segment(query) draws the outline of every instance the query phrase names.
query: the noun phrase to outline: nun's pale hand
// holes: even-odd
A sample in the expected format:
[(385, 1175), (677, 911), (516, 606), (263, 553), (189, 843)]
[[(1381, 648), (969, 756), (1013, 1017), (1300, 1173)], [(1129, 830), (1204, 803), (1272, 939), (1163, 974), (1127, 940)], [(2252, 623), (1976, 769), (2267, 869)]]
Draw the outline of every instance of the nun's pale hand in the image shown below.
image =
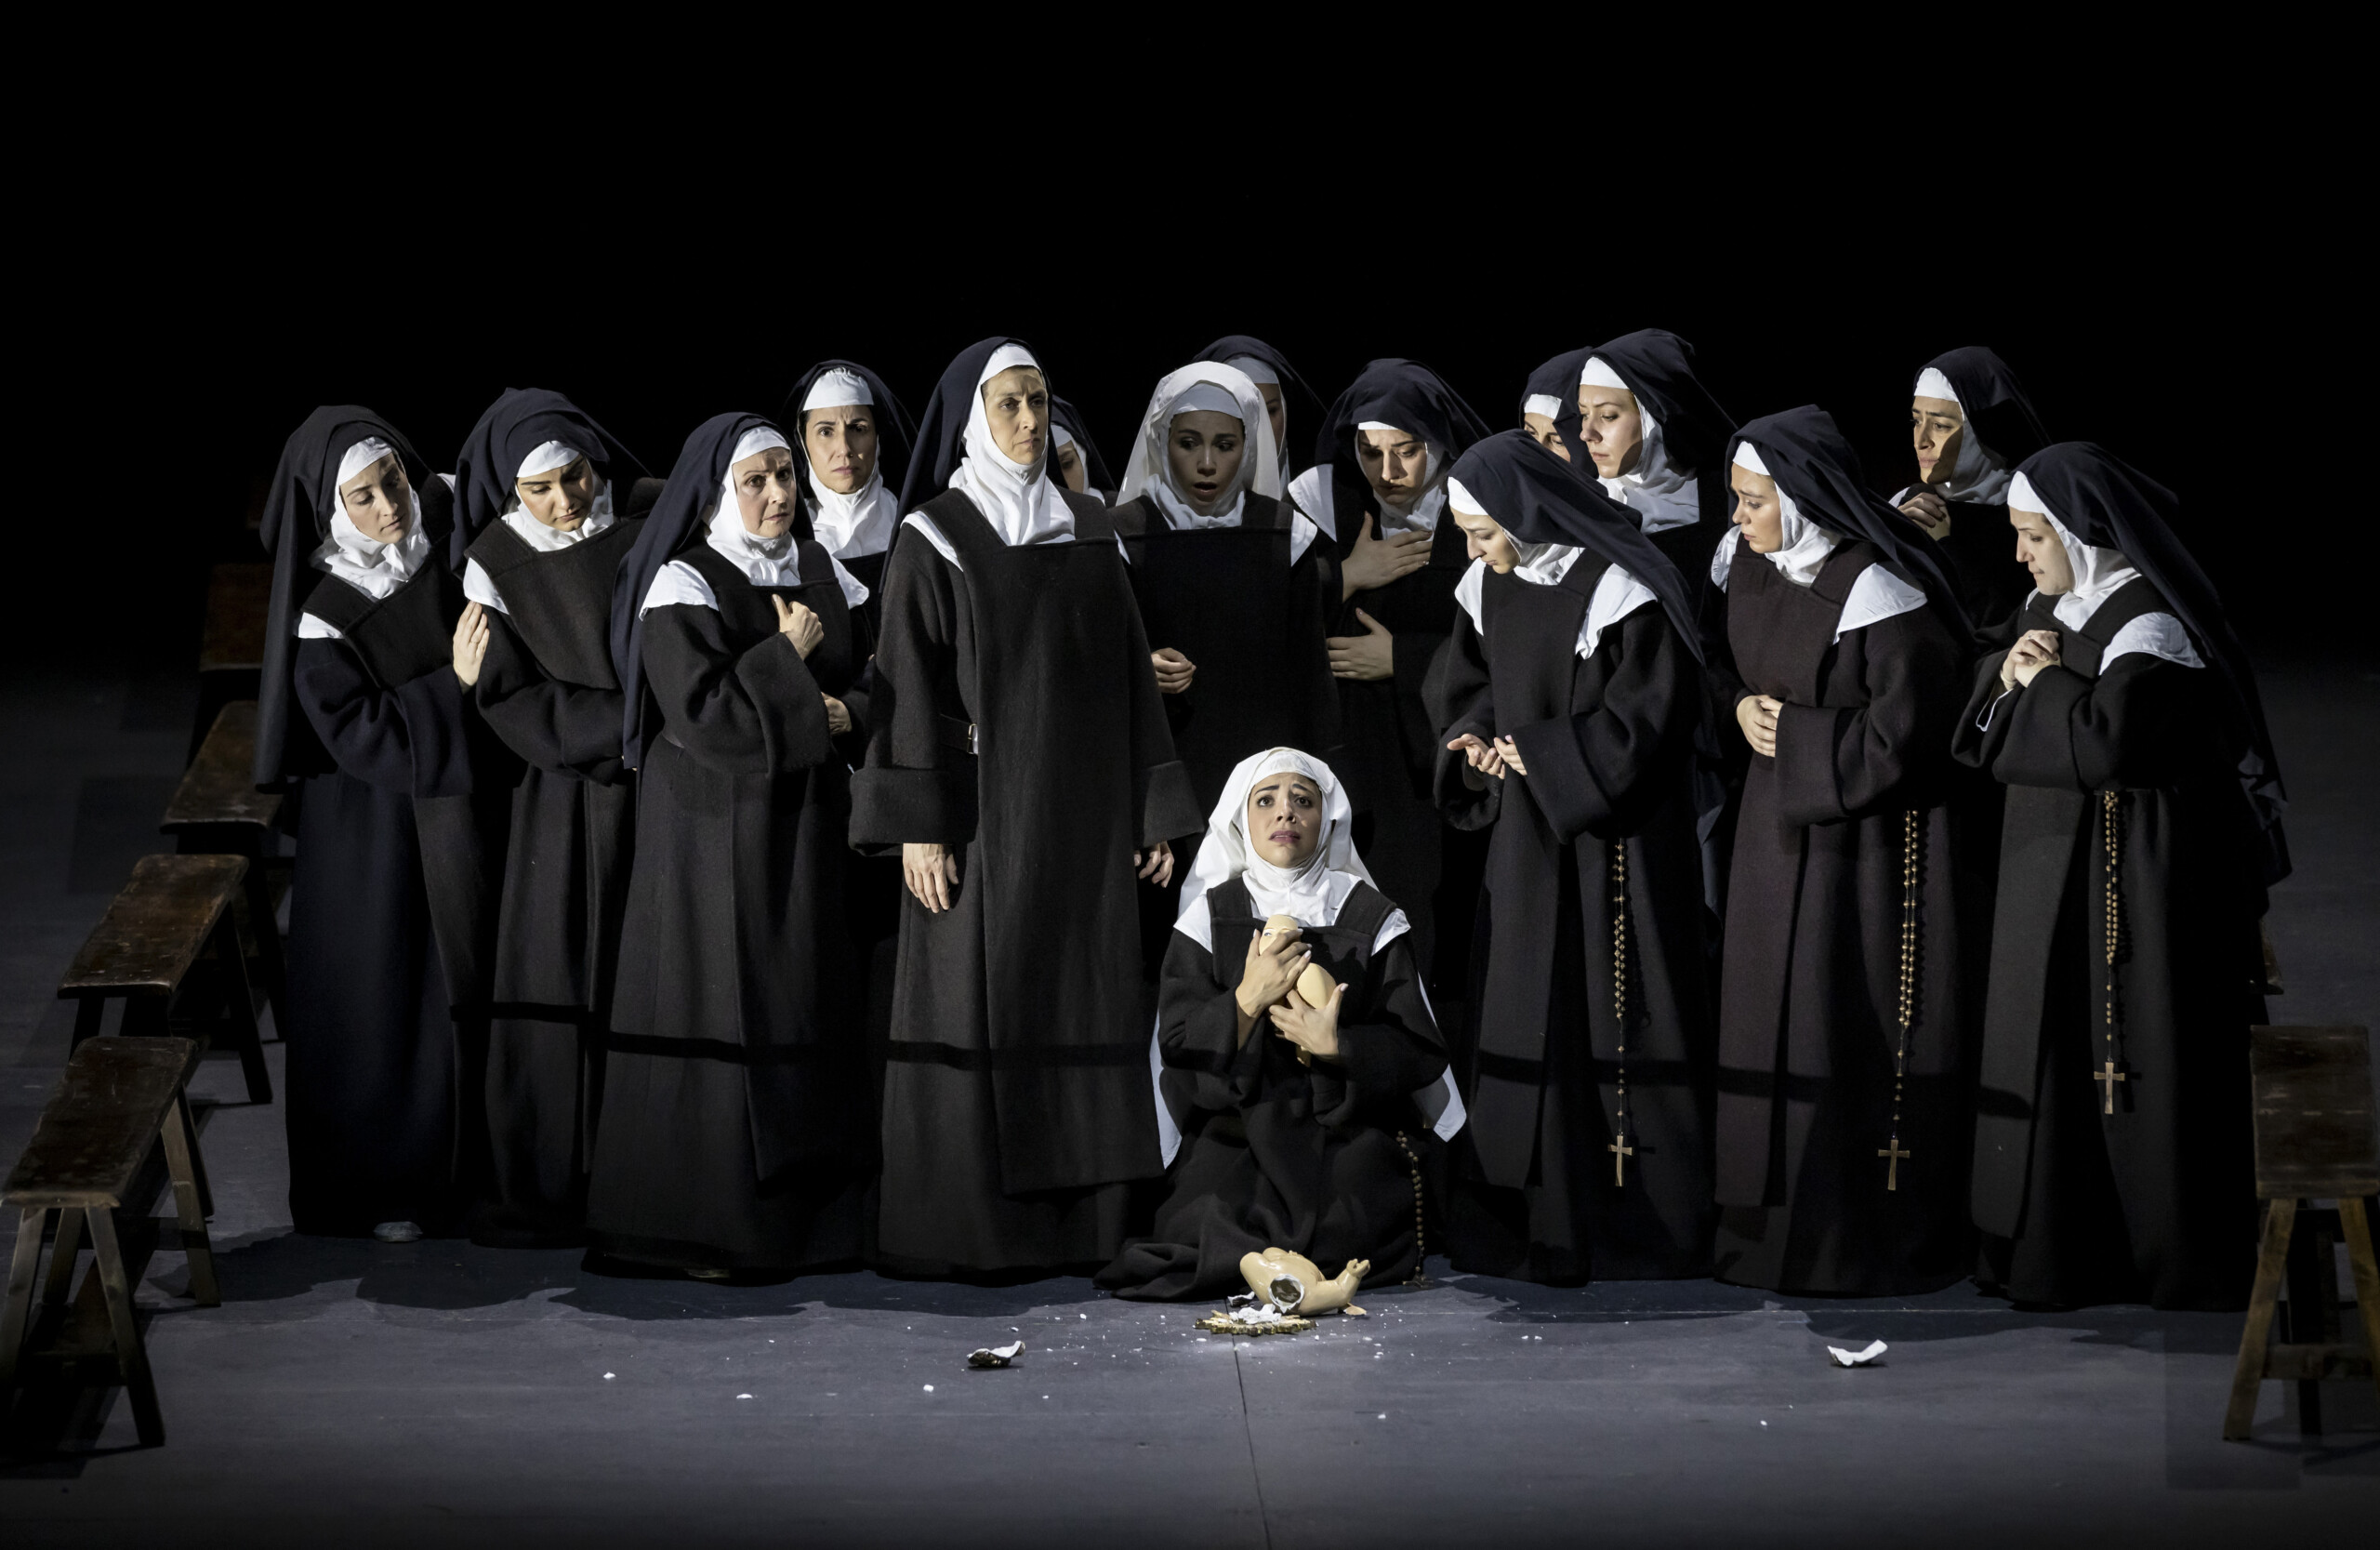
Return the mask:
[(1338, 1022), (1346, 986), (1335, 985), (1329, 1000), (1321, 1007), (1305, 1007), (1301, 997), (1291, 997), (1283, 1004), (1272, 1006), (1267, 1013), (1278, 1035), (1315, 1059), (1336, 1061), (1340, 1053)]
[(853, 730), (853, 722), (847, 705), (833, 696), (822, 695), (831, 735), (840, 735), (847, 734)]
[(799, 654), (806, 659), (823, 641), (824, 633), (823, 624), (816, 613), (799, 602), (789, 603), (781, 597), (772, 594), (771, 599), (778, 616), (778, 630), (791, 639)]
[(1361, 608), (1355, 610), (1357, 618), (1366, 626), (1366, 635), (1325, 638), (1330, 669), (1335, 677), (1361, 682), (1382, 681), (1394, 677), (1393, 633)]
[(1176, 648), (1168, 647), (1151, 653), (1151, 660), (1160, 692), (1167, 695), (1178, 695), (1190, 688), (1197, 666)]
[(1462, 752), (1472, 769), (1499, 779), (1505, 778), (1505, 762), (1499, 749), (1472, 734), (1465, 734), (1447, 744), (1448, 750)]
[(1502, 762), (1514, 774), (1526, 777), (1527, 771), (1512, 737), (1501, 736), (1496, 739), (1494, 747)]
[(483, 604), (472, 601), (467, 606), (457, 623), (453, 639), (453, 668), (458, 681), (467, 688), (475, 686), (483, 666), (489, 638), (489, 628)]
[(2062, 655), (2062, 641), (2056, 631), (2034, 629), (2021, 637), (2010, 653), (2011, 667), (2003, 668), (2003, 673), (2020, 686), (2028, 686), (2043, 668), (2059, 664)]
[(905, 880), (912, 894), (931, 912), (939, 914), (951, 908), (959, 882), (959, 859), (940, 843), (905, 843), (902, 848), (902, 861)]
[(1173, 869), (1174, 859), (1169, 841), (1159, 841), (1144, 851), (1135, 851), (1133, 858), (1137, 877), (1162, 888), (1170, 883)]
[(1772, 758), (1776, 755), (1778, 721), (1783, 703), (1770, 696), (1746, 696), (1736, 707), (1737, 720), (1754, 753)]
[(1342, 602), (1360, 590), (1381, 588), (1428, 565), (1434, 536), (1424, 533), (1403, 533), (1382, 539), (1374, 536), (1374, 518), (1368, 512), (1362, 519), (1359, 531), (1342, 566)]
[(1930, 491), (1922, 491), (1899, 507), (1900, 511), (1925, 531), (1930, 537), (1938, 542), (1948, 538), (1952, 526), (1947, 502), (1941, 497)]
[(1311, 960), (1311, 951), (1297, 935), (1286, 934), (1269, 940), (1262, 931), (1251, 936), (1246, 955), (1241, 980), (1234, 994), (1244, 1022), (1251, 1024), (1267, 1010), (1281, 1003)]

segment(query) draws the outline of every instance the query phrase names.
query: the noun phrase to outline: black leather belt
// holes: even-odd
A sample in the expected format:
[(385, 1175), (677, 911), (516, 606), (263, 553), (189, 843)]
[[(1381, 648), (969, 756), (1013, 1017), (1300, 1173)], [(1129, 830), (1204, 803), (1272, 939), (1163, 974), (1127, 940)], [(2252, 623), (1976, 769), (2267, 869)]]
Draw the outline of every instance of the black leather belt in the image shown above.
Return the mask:
[(949, 716), (938, 716), (940, 741), (944, 747), (972, 756), (979, 754), (977, 724)]

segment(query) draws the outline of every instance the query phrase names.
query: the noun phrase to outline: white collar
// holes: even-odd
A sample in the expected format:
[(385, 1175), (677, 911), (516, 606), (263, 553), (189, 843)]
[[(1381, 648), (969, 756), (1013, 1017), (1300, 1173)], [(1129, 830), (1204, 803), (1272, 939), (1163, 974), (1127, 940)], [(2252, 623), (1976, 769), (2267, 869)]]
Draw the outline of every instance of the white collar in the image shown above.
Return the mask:
[(549, 526), (521, 506), (516, 495), (498, 519), (536, 551), (551, 552), (571, 547), (608, 528), (615, 521), (612, 486), (606, 482), (598, 493), (584, 521), (575, 530), (564, 531)]
[[(377, 600), (388, 598), (408, 582), (428, 558), (431, 548), (423, 527), (418, 492), (410, 492), (410, 510), (402, 537), (390, 544), (369, 538), (338, 509), (330, 518), (329, 535), (311, 556), (311, 564)], [(335, 489), (332, 497), (336, 504), (341, 499)]]
[(813, 469), (806, 475), (816, 504), (813, 524), (817, 540), (834, 556), (854, 558), (882, 552), (889, 545), (899, 518), (897, 498), (885, 485), (879, 467), (862, 489), (849, 495), (838, 494), (821, 484)]
[(1014, 462), (994, 445), (983, 400), (983, 387), (1000, 374), (1020, 365), (1040, 370), (1035, 358), (1020, 346), (1010, 344), (994, 351), (979, 376), (962, 438), (964, 454), (948, 480), (948, 487), (965, 493), (1007, 545), (1013, 547), (1051, 541), (1070, 541), (1074, 536), (1073, 513), (1056, 491), (1047, 443), (1043, 457), (1031, 467)]

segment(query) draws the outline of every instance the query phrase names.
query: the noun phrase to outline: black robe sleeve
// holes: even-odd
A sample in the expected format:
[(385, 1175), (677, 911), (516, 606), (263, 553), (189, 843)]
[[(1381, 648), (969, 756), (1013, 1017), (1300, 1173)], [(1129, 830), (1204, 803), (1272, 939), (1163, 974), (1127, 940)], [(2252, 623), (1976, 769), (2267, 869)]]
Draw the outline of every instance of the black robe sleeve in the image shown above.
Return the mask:
[(1907, 803), (1911, 784), (1927, 782), (1951, 736), (1960, 662), (1959, 648), (1930, 608), (1919, 608), (1862, 627), (1865, 704), (1845, 709), (1784, 704), (1778, 720), (1776, 759), (1780, 817), (1795, 826), (1834, 821)]
[(420, 798), (469, 795), (473, 788), (466, 690), (449, 667), (440, 667), (392, 690), (381, 689), (351, 648), (337, 639), (300, 639), (294, 678), (295, 695), (314, 732), (345, 775), (377, 787)]
[(2204, 773), (2208, 711), (2193, 669), (2144, 653), (2127, 653), (2095, 680), (2055, 664), (2039, 671), (2030, 684), (2002, 695), (1999, 681), (2003, 652), (1979, 666), (1976, 689), (1955, 730), (1954, 750), (1964, 762), (1983, 767), (2003, 783), (2087, 792), (2105, 788), (2174, 788)]
[(729, 648), (718, 611), (697, 604), (669, 604), (653, 609), (644, 618), (644, 660), (647, 681), (663, 712), (668, 735), (699, 763), (730, 775), (784, 775), (823, 764), (834, 752), (821, 691), (789, 636), (778, 632), (739, 655)]
[(1456, 619), (1454, 632), (1429, 685), (1430, 707), (1438, 729), (1435, 738), (1433, 797), (1443, 819), (1457, 830), (1472, 831), (1491, 828), (1501, 812), (1501, 782), (1473, 769), (1464, 754), (1446, 749), (1445, 744), (1467, 734), (1492, 744), (1495, 735), (1493, 694), (1484, 641), (1466, 612)]
[(867, 770), (854, 786), (851, 837), (853, 847), (871, 854), (895, 853), (902, 843), (965, 844), (973, 837), (976, 816), (975, 760), (954, 742), (971, 719), (957, 682), (959, 572), (922, 537), (910, 534), (893, 544), (885, 572), (881, 632), (869, 673)]
[(547, 677), (500, 611), (484, 609), (491, 634), (474, 697), (480, 715), (513, 752), (534, 766), (613, 786), (625, 778), (621, 757), (622, 693), (567, 683)]
[(1675, 793), (1684, 749), (1690, 745), (1700, 709), (1699, 666), (1660, 606), (1648, 602), (1606, 628), (1597, 643), (1597, 656), (1612, 656), (1600, 702), (1586, 711), (1519, 727), (1510, 734), (1526, 767), (1530, 795), (1560, 839), (1568, 843), (1583, 832), (1606, 840), (1633, 832)]
[[(1127, 609), (1129, 659), (1143, 668), (1129, 678), (1132, 776), (1132, 808), (1136, 850), (1198, 833), (1207, 816), (1195, 794), (1186, 767), (1177, 759), (1165, 697), (1158, 687), (1139, 608), (1136, 603)], [(1177, 865), (1187, 865), (1187, 856), (1177, 859)]]

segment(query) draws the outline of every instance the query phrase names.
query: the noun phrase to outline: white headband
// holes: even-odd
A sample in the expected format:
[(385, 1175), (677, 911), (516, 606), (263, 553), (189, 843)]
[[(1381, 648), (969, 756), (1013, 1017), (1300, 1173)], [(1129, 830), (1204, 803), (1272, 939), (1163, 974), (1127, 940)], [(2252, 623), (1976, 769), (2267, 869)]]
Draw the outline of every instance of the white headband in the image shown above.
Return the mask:
[(1772, 477), (1760, 457), (1754, 444), (1747, 440), (1739, 443), (1733, 459), (1734, 465), (1765, 477)]
[(1074, 445), (1077, 439), (1062, 425), (1053, 423), (1051, 427), (1053, 445), (1058, 446)]
[(1248, 355), (1229, 357), (1223, 364), (1235, 367), (1259, 385), (1280, 386), (1280, 379), (1274, 368), (1258, 357)]
[(771, 448), (789, 448), (789, 444), (778, 431), (772, 427), (761, 427), (747, 431), (740, 438), (729, 461), (731, 467)]
[(1913, 396), (1947, 400), (1964, 407), (1956, 391), (1945, 375), (1935, 367), (1929, 366), (1923, 369), (1913, 390)]
[(342, 486), (358, 473), (392, 454), (394, 449), (390, 444), (376, 437), (367, 436), (350, 446), (342, 457), (335, 485)]
[(1219, 385), (1204, 380), (1192, 385), (1174, 400), (1169, 410), (1169, 417), (1195, 412), (1216, 412), (1239, 419), (1242, 413), (1241, 406), (1234, 395)]
[(1524, 414), (1539, 416), (1550, 419), (1557, 417), (1565, 407), (1556, 396), (1546, 394), (1529, 394), (1524, 403)]
[(1356, 428), (1359, 431), (1390, 431), (1404, 434), (1411, 434), (1403, 428), (1382, 422), (1367, 420), (1359, 422)]
[(1600, 386), (1633, 392), (1629, 384), (1620, 377), (1618, 373), (1599, 357), (1590, 357), (1582, 365), (1579, 386)]
[(873, 406), (872, 393), (865, 380), (848, 369), (837, 367), (823, 374), (815, 380), (800, 404), (799, 413), (805, 414), (814, 409), (845, 406)]
[(1029, 351), (1023, 346), (1012, 342), (998, 347), (990, 357), (979, 377), (977, 385), (979, 390), (1005, 371), (1020, 367), (1041, 371), (1038, 362)]
[(560, 441), (549, 441), (539, 444), (524, 457), (516, 472), (516, 481), (528, 479), (539, 474), (568, 467), (584, 456), (578, 449)]
[(2014, 475), (2007, 492), (2006, 504), (2010, 510), (2034, 512), (2049, 518), (2055, 523), (2056, 520), (2045, 500), (2041, 497), (2023, 472), (2019, 471)]
[(1455, 510), (1464, 514), (1488, 518), (1490, 514), (1460, 482), (1449, 477), (1447, 483), (1448, 503)]

